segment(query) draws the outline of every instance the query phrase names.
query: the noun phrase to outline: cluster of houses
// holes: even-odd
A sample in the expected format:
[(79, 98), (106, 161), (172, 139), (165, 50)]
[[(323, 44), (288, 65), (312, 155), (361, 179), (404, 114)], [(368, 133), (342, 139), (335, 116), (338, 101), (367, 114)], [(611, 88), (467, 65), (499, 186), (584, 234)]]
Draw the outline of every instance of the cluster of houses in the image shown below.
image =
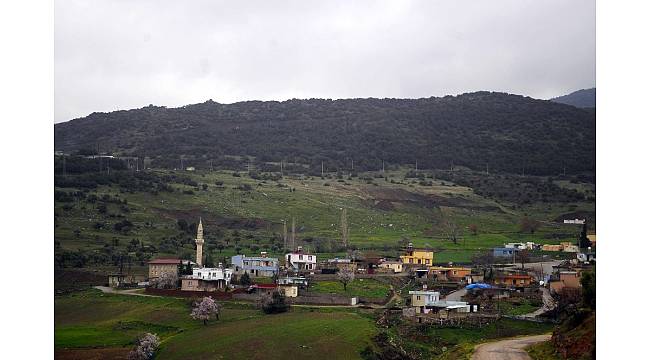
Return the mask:
[[(575, 259), (558, 266), (551, 275), (534, 276), (526, 271), (503, 266), (492, 273), (490, 285), (484, 282), (485, 272), (476, 268), (457, 266), (434, 266), (434, 250), (417, 247), (409, 244), (398, 259), (389, 259), (373, 256), (328, 259), (318, 262), (317, 257), (299, 246), (293, 251), (286, 253), (282, 262), (278, 258), (270, 257), (264, 251), (254, 257), (241, 254), (232, 256), (228, 267), (221, 263), (216, 267), (205, 267), (202, 262), (203, 230), (202, 221), (198, 223), (196, 242), (196, 262), (177, 259), (156, 259), (149, 261), (149, 284), (155, 284), (157, 279), (168, 278), (178, 279), (180, 286), (176, 285), (175, 290), (190, 292), (202, 292), (223, 291), (233, 287), (237, 280), (246, 274), (251, 278), (273, 278), (272, 282), (263, 281), (249, 285), (247, 292), (268, 293), (278, 291), (288, 297), (294, 298), (309, 285), (308, 278), (332, 274), (344, 270), (362, 274), (381, 274), (393, 276), (413, 275), (423, 285), (421, 289), (409, 291), (409, 304), (402, 310), (404, 315), (423, 321), (460, 318), (479, 311), (481, 304), (447, 299), (438, 291), (427, 289), (427, 282), (456, 289), (468, 286), (499, 291), (506, 293), (544, 285), (553, 293), (580, 287), (580, 273), (589, 268), (595, 259), (595, 253), (579, 249), (571, 243), (556, 245), (561, 251), (577, 253)], [(532, 242), (504, 244), (502, 248), (493, 249), (494, 257), (516, 257), (517, 252), (525, 250), (547, 250), (549, 245), (539, 245)], [(114, 277), (108, 281), (114, 286), (119, 286), (128, 281), (123, 277)]]

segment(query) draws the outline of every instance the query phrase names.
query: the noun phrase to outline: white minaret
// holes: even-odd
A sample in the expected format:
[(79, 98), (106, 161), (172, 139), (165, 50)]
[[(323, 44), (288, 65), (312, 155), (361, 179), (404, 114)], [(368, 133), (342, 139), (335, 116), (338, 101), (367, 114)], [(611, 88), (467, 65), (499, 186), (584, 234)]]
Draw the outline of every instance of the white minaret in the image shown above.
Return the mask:
[(202, 221), (201, 218), (197, 228), (197, 237), (195, 241), (196, 243), (196, 262), (199, 267), (202, 267), (202, 248), (204, 241), (203, 236), (203, 232)]

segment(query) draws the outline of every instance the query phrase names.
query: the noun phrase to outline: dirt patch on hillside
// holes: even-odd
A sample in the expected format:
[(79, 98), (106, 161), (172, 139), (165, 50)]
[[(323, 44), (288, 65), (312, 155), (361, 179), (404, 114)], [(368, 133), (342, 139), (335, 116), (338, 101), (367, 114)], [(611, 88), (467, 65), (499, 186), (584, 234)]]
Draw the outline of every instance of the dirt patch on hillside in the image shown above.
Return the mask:
[(128, 348), (99, 348), (95, 349), (55, 349), (55, 359), (60, 360), (109, 360), (126, 359), (130, 349)]
[(402, 189), (380, 188), (376, 189), (370, 188), (366, 190), (369, 200), (366, 202), (371, 206), (380, 210), (389, 211), (405, 205), (413, 205), (419, 207), (428, 208), (451, 207), (485, 211), (502, 212), (501, 208), (494, 206), (483, 206), (472, 201), (458, 197), (448, 197), (432, 194), (423, 194), (407, 191)]
[(161, 216), (168, 219), (173, 220), (184, 219), (189, 223), (198, 222), (197, 219), (201, 218), (204, 225), (222, 227), (233, 230), (255, 230), (267, 228), (273, 224), (268, 221), (258, 218), (229, 218), (225, 217), (199, 209), (181, 210), (154, 208), (153, 210)]

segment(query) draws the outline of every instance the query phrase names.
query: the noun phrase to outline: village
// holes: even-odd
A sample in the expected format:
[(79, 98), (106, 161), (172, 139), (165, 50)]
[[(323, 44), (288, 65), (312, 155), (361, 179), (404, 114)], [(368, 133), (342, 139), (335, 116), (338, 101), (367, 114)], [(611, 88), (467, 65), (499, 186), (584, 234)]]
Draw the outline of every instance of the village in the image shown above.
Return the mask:
[[(319, 259), (317, 254), (308, 252), (301, 246), (295, 246), (281, 258), (269, 257), (266, 251), (250, 255), (241, 254), (232, 256), (229, 264), (221, 263), (214, 267), (204, 267), (202, 220), (199, 220), (196, 237), (196, 261), (171, 258), (157, 258), (148, 262), (148, 274), (146, 278), (125, 273), (108, 275), (108, 284), (114, 292), (132, 292), (134, 288), (144, 288), (145, 295), (191, 298), (209, 297), (218, 300), (232, 300), (258, 302), (265, 297), (279, 296), (289, 305), (309, 305), (355, 307), (385, 310), (415, 323), (456, 324), (467, 322), (474, 324), (486, 324), (503, 316), (521, 320), (538, 321), (553, 321), (547, 318), (564, 298), (579, 294), (581, 286), (580, 278), (583, 271), (594, 271), (596, 256), (596, 235), (586, 235), (586, 225), (577, 244), (543, 245), (532, 243), (508, 243), (494, 249), (478, 262), (468, 265), (436, 264), (434, 250), (425, 248), (418, 248), (409, 243), (397, 257), (391, 259), (355, 251), (345, 258)], [(382, 297), (350, 296), (344, 291), (328, 293), (311, 291), (313, 287), (321, 283), (339, 283), (345, 289), (355, 281), (359, 283), (377, 282), (385, 284), (389, 291)], [(569, 252), (572, 257), (565, 260), (538, 261), (529, 254), (534, 250)], [(289, 245), (295, 245), (295, 239), (289, 241)]]

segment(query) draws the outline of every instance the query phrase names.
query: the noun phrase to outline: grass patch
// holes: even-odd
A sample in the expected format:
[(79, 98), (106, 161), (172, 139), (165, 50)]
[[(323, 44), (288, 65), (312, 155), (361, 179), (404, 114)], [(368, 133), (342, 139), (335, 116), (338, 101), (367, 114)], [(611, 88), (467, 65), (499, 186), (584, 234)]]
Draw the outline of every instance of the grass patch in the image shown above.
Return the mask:
[(531, 359), (536, 360), (559, 360), (563, 359), (557, 354), (556, 355), (555, 349), (550, 341), (546, 341), (529, 346), (526, 350)]
[(390, 286), (377, 280), (371, 279), (356, 279), (347, 285), (347, 289), (345, 291), (342, 283), (334, 280), (330, 281), (321, 281), (311, 284), (309, 291), (316, 293), (342, 295), (354, 297), (384, 298), (388, 296), (390, 291)]

